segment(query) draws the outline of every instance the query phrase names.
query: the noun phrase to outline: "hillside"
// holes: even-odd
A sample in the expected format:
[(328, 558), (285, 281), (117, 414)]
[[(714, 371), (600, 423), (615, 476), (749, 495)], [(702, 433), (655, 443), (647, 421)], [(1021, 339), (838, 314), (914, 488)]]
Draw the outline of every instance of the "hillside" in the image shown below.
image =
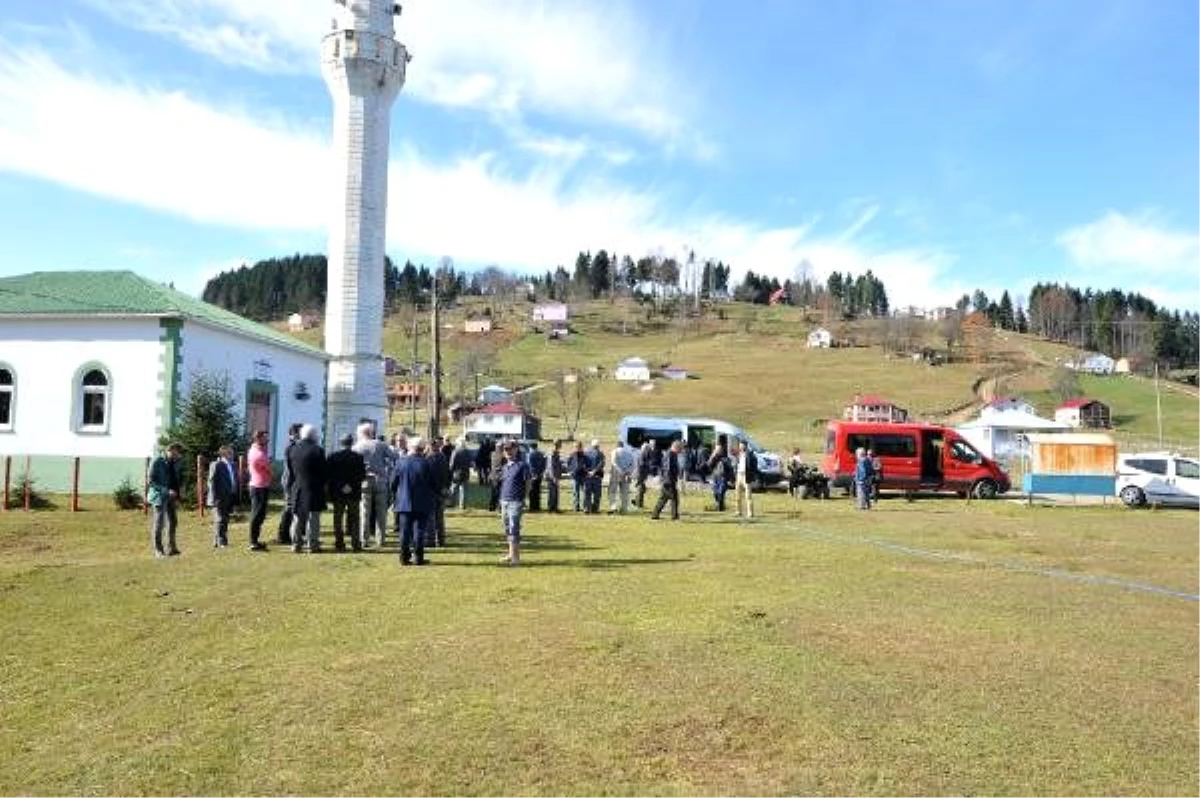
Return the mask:
[[(995, 395), (1018, 394), (1033, 402), (1041, 414), (1050, 416), (1057, 401), (1051, 388), (1055, 363), (1076, 355), (1076, 350), (1017, 333), (989, 329), (971, 332), (955, 345), (951, 362), (937, 367), (885, 349), (886, 322), (868, 321), (833, 324), (835, 336), (858, 345), (831, 349), (807, 349), (804, 341), (816, 322), (797, 308), (733, 303), (704, 318), (665, 319), (628, 300), (572, 303), (571, 336), (552, 342), (529, 323), (530, 302), (469, 299), (442, 314), (443, 393), (447, 401), (471, 397), (476, 384), (496, 382), (511, 387), (537, 386), (563, 370), (596, 369), (601, 376), (586, 399), (579, 436), (612, 439), (619, 417), (636, 412), (704, 414), (728, 419), (746, 428), (767, 447), (786, 451), (797, 445), (810, 454), (822, 444), (824, 420), (840, 415), (843, 405), (857, 393), (881, 395), (908, 409), (914, 418), (953, 424), (976, 415), (983, 401)], [(1085, 394), (1112, 406), (1118, 434), (1144, 448), (1158, 442), (1154, 382), (1139, 377), (1084, 377), (1080, 381)], [(1196, 450), (1200, 411), (1194, 389), (1176, 386), (1161, 393), (1164, 444), (1186, 451)], [(693, 377), (682, 381), (656, 380), (648, 391), (606, 377), (621, 358), (641, 356), (656, 367), (668, 364), (685, 367)], [(413, 360), (412, 308), (385, 321), (384, 351), (403, 365)], [(547, 438), (564, 434), (561, 407), (554, 389), (534, 387), (530, 393)], [(911, 333), (908, 351), (924, 347), (946, 351), (935, 324), (922, 322)], [(464, 334), (464, 319), (487, 314), (494, 320), (492, 333)], [(418, 359), (428, 362), (430, 349), (427, 313), (418, 318)], [(323, 333), (317, 328), (296, 335), (319, 346)], [(408, 419), (407, 412), (393, 419), (397, 427)]]

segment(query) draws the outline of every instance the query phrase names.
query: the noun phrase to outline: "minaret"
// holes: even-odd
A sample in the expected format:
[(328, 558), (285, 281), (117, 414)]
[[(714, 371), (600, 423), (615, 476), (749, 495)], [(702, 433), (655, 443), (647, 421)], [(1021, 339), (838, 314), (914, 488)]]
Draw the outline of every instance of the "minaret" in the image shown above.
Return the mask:
[(408, 54), (405, 47), (394, 39), (394, 17), (400, 13), (400, 4), (375, 0), (334, 0), (333, 31), (324, 37), (321, 50), (322, 72), (333, 99), (335, 179), (328, 242), (328, 265), (325, 322), (325, 349), (334, 357), (329, 365), (326, 446), (332, 446), (339, 436), (352, 431), (361, 419), (371, 419), (382, 432), (386, 409), (382, 341), (385, 290), (384, 275), (390, 109), (404, 82)]

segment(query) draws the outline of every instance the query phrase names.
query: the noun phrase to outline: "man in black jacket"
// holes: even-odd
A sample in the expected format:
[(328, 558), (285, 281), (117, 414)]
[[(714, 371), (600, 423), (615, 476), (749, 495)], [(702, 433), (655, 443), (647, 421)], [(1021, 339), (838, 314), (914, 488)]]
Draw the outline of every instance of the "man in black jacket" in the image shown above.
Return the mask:
[(340, 449), (327, 457), (326, 472), (329, 499), (332, 507), (336, 551), (345, 551), (344, 535), (348, 535), (353, 551), (360, 551), (364, 547), (360, 521), (360, 505), (366, 472), (364, 457), (353, 449), (355, 440), (353, 435), (347, 434), (340, 441)]
[(681, 476), (681, 457), (682, 445), (679, 440), (674, 440), (665, 454), (660, 470), (661, 482), (661, 491), (659, 499), (651, 516), (651, 520), (658, 520), (666, 504), (670, 502), (672, 506), (672, 520), (679, 520), (679, 504), (678, 483)]
[(300, 552), (302, 547), (312, 553), (320, 552), (320, 513), (326, 509), (326, 454), (319, 444), (319, 432), (315, 426), (306, 424), (300, 430), (299, 440), (289, 448), (286, 461), (290, 471), (289, 496), (293, 510), (292, 541), (292, 552)]
[(535, 440), (531, 445), (527, 460), (530, 472), (530, 477), (528, 485), (528, 508), (530, 512), (541, 512), (541, 487), (546, 467), (546, 455), (538, 449), (538, 444)]
[(293, 508), (290, 497), (290, 484), (292, 480), (289, 462), (288, 454), (297, 441), (302, 425), (298, 423), (292, 423), (288, 429), (288, 440), (283, 455), (283, 468), (281, 476), (281, 486), (284, 495), (285, 505), (280, 517), (276, 543), (280, 545), (289, 545), (292, 539), (291, 534), (293, 519)]

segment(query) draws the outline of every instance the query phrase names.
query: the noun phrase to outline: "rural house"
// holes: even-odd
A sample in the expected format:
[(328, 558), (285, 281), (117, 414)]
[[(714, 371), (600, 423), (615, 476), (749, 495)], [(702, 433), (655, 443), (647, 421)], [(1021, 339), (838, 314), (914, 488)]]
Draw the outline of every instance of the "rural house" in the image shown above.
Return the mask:
[(853, 401), (844, 408), (843, 415), (844, 420), (875, 422), (891, 422), (898, 423), (906, 421), (908, 417), (908, 411), (881, 397), (870, 395), (856, 395)]
[(650, 380), (650, 373), (647, 361), (641, 358), (635, 357), (630, 357), (620, 362), (615, 369), (614, 376), (615, 380), (624, 381), (647, 382)]
[(830, 348), (832, 345), (832, 335), (828, 330), (822, 327), (817, 327), (808, 334), (807, 339), (807, 348)]
[(490, 333), (493, 327), (491, 317), (479, 317), (470, 319), (464, 320), (464, 332), (469, 334)]
[(1075, 398), (1062, 403), (1055, 411), (1055, 420), (1062, 422), (1074, 428), (1093, 428), (1104, 429), (1111, 428), (1111, 416), (1109, 407), (1100, 401), (1086, 398)]
[(520, 407), (510, 402), (486, 405), (465, 417), (463, 435), (470, 440), (478, 440), (483, 437), (499, 438), (508, 437), (523, 440), (536, 440), (540, 438), (540, 419), (526, 412)]
[(511, 402), (513, 394), (511, 390), (499, 385), (494, 384), (486, 386), (480, 390), (477, 398), (479, 403), (485, 405)]

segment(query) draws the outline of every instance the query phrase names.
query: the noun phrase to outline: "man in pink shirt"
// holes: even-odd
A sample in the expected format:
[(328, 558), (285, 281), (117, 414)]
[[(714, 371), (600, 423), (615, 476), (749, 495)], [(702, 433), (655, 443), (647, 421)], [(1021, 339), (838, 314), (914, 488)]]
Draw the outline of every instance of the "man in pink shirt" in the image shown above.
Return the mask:
[(265, 519), (272, 477), (272, 466), (267, 447), (268, 435), (265, 430), (255, 430), (253, 440), (247, 456), (247, 468), (249, 475), (249, 490), (251, 502), (250, 527), (250, 550), (256, 552), (268, 550), (266, 544), (260, 541), (261, 530)]

